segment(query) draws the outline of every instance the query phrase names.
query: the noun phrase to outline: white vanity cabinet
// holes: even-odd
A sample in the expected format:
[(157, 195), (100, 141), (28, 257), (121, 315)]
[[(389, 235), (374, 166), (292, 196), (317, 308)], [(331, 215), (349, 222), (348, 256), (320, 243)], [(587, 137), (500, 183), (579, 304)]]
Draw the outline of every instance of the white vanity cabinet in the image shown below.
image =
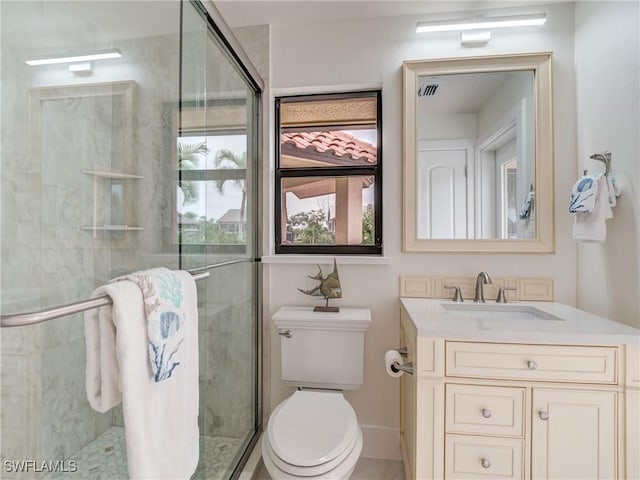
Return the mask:
[(639, 478), (640, 360), (637, 347), (607, 342), (583, 344), (572, 335), (573, 341), (531, 341), (531, 337), (524, 335), (522, 341), (500, 339), (500, 334), (493, 335), (477, 331), (479, 339), (470, 332), (464, 334), (452, 324), (452, 331), (438, 335), (424, 328), (412, 318), (411, 310), (403, 305), (401, 316), (401, 343), (408, 348), (407, 362), (414, 362), (414, 374), (401, 376), (401, 444), (407, 479), (608, 479)]

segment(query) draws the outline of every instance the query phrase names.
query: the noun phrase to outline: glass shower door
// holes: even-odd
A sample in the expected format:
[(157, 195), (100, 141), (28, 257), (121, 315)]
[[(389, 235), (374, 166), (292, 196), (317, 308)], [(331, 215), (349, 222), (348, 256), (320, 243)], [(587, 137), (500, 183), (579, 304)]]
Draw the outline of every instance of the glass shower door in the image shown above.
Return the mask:
[(210, 271), (210, 277), (199, 283), (200, 313), (200, 406), (201, 460), (195, 478), (227, 478), (232, 475), (240, 457), (246, 454), (255, 441), (259, 426), (258, 342), (257, 247), (257, 113), (259, 90), (212, 27), (204, 9), (197, 1), (183, 4), (181, 87), (179, 122), (177, 133), (178, 171), (176, 195), (178, 234), (182, 269)]
[[(256, 121), (259, 89), (246, 73), (198, 1), (0, 1), (2, 84), (1, 94), (2, 114), (0, 182), (0, 312), (3, 317), (87, 300), (95, 288), (119, 276), (153, 267), (210, 272), (210, 277), (197, 282), (199, 298), (200, 410), (200, 462), (194, 478), (221, 479), (235, 478), (260, 429), (259, 340), (257, 237)], [(128, 476), (123, 415), (120, 406), (101, 414), (89, 407), (85, 387), (85, 342), (82, 312), (32, 325), (1, 329), (0, 338), (1, 386), (0, 477), (10, 479), (124, 479)], [(26, 60), (106, 50), (118, 52), (119, 57), (96, 60), (82, 67), (65, 63), (30, 65)], [(34, 468), (53, 461), (55, 472)]]

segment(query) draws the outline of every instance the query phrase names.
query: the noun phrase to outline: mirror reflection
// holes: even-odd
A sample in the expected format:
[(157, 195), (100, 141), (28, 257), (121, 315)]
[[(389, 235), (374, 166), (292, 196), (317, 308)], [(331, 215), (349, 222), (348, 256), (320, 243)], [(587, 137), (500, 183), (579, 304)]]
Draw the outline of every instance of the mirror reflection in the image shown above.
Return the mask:
[(535, 90), (533, 70), (522, 70), (418, 76), (416, 94), (416, 231), (418, 239), (528, 239), (536, 237), (535, 212)]
[(403, 181), (403, 247), (405, 252), (554, 252), (554, 209), (552, 91), (551, 52), (405, 61), (403, 67), (404, 146)]

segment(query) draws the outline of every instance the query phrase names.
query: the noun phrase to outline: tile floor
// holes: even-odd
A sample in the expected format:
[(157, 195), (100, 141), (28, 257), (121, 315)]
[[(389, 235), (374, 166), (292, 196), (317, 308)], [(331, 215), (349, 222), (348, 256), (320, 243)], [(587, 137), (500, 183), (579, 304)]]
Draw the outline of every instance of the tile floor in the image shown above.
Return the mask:
[[(126, 449), (124, 437), (124, 427), (115, 427), (110, 428), (67, 460), (75, 460), (79, 471), (72, 473), (51, 473), (45, 480), (124, 480), (128, 478), (126, 459)], [(228, 469), (234, 462), (242, 441), (236, 438), (202, 436), (200, 444), (200, 462), (196, 471), (191, 480), (216, 480), (228, 477)], [(350, 480), (404, 480), (403, 462), (397, 461), (361, 458)], [(262, 463), (253, 480), (271, 480)]]
[(403, 465), (401, 461), (396, 461), (376, 459), (366, 458), (361, 458), (356, 466), (356, 468), (350, 480), (404, 480), (405, 478)]
[[(54, 473), (46, 477), (46, 480), (123, 480), (128, 478), (124, 432), (124, 427), (115, 427), (110, 428), (67, 460), (75, 460), (79, 470), (73, 473)], [(200, 445), (200, 462), (192, 480), (214, 480), (228, 477), (227, 470), (234, 462), (239, 449), (242, 445), (242, 439), (226, 437), (201, 436)]]
[[(402, 461), (396, 461), (366, 458), (360, 458), (354, 472), (351, 477), (351, 480), (403, 480), (405, 479)], [(253, 480), (270, 480), (270, 477), (262, 464)]]

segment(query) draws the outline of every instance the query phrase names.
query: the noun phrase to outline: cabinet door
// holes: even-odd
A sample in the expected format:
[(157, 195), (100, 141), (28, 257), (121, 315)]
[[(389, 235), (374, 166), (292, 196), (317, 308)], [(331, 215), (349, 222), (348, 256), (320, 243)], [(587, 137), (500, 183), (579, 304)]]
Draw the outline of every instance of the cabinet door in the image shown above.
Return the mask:
[(626, 458), (626, 478), (631, 479), (640, 479), (640, 456), (638, 452), (640, 452), (640, 391), (627, 391), (626, 398), (626, 450), (625, 454)]
[(551, 479), (555, 480), (568, 479), (613, 479), (617, 477), (616, 464), (617, 443), (616, 426), (616, 392), (569, 390), (534, 389), (533, 395), (532, 444), (532, 478), (537, 479)]

